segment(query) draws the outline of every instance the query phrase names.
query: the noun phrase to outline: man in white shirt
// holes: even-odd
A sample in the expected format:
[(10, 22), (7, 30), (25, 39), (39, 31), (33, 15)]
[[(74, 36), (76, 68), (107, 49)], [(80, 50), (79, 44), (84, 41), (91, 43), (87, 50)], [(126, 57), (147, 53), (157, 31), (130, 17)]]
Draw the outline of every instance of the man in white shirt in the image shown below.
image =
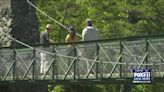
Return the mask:
[(97, 29), (93, 27), (93, 24), (91, 19), (86, 19), (86, 22), (87, 26), (83, 29), (82, 34), (82, 41), (89, 41), (98, 40), (99, 38), (98, 37), (99, 33), (98, 35), (98, 30)]
[[(82, 34), (82, 41), (92, 41), (100, 39), (99, 38), (99, 34), (97, 29), (93, 27), (93, 23), (91, 19), (86, 19), (86, 24), (87, 26), (83, 29)], [(85, 58), (94, 60), (95, 56), (96, 56), (97, 48), (97, 42), (92, 42), (90, 43), (85, 43), (84, 46), (84, 50), (83, 54)], [(87, 64), (87, 71), (88, 71), (93, 63), (93, 61), (88, 61)]]

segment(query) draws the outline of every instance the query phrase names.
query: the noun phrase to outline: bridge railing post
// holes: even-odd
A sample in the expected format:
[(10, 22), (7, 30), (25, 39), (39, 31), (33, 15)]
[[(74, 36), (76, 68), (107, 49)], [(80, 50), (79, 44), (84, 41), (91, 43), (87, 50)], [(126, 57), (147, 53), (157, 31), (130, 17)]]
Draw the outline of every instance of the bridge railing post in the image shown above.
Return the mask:
[[(99, 70), (100, 72), (99, 67), (99, 62), (96, 62), (96, 80), (97, 78), (98, 80)], [(98, 58), (99, 52), (99, 43), (97, 43), (96, 48), (96, 54), (97, 60), (96, 61), (100, 58)]]
[(35, 73), (36, 75), (35, 71), (36, 72), (35, 68), (36, 70), (35, 65), (36, 67), (36, 54), (35, 56), (36, 52), (36, 49), (34, 47), (33, 54), (33, 61), (34, 59), (32, 66), (32, 79), (35, 80)]
[(53, 54), (54, 52), (53, 58), (55, 58), (52, 64), (52, 78), (54, 81), (55, 77), (54, 75), (56, 74), (56, 79), (58, 75), (57, 74), (57, 67), (56, 63), (57, 65), (56, 60), (56, 53), (55, 55), (56, 52), (54, 48), (55, 48), (55, 45), (53, 45)]
[(13, 48), (14, 53), (13, 62), (13, 80), (17, 79), (15, 78), (16, 74), (16, 50), (17, 49)]
[[(148, 64), (149, 51), (149, 45), (150, 45), (147, 39), (146, 41), (146, 45), (144, 46), (146, 46), (145, 50), (146, 48), (145, 53), (148, 53), (145, 59), (146, 63), (147, 64)], [(146, 64), (146, 70), (148, 67)]]
[[(120, 54), (119, 52), (120, 56), (123, 52), (123, 45), (121, 40), (120, 43)], [(120, 75), (119, 73), (120, 77), (120, 78), (124, 77), (122, 75), (122, 71), (123, 69), (122, 64), (120, 64)], [(119, 62), (122, 63), (122, 55), (119, 60)]]
[[(13, 69), (13, 73), (12, 71), (13, 75), (13, 80), (17, 79), (15, 78), (16, 74), (16, 53), (17, 55), (16, 50), (15, 46), (16, 48), (16, 42), (14, 38), (13, 43), (14, 41), (13, 46), (13, 51), (14, 55), (13, 60), (13, 67), (12, 65)], [(9, 71), (10, 71), (10, 70), (9, 69)]]
[[(73, 76), (75, 80), (76, 77), (77, 71), (77, 61), (76, 63), (77, 59), (75, 59), (74, 64), (74, 69), (73, 67), (74, 74)], [(74, 43), (73, 46), (74, 50), (73, 48), (74, 55), (73, 56), (77, 58), (77, 51)]]

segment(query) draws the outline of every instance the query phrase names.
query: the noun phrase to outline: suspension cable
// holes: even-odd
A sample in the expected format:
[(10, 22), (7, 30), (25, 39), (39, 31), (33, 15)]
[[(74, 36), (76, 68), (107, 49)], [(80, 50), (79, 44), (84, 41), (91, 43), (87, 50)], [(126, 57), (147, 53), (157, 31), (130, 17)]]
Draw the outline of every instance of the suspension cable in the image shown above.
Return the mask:
[(6, 35), (8, 37), (12, 40), (18, 43), (31, 49), (34, 49), (40, 52), (42, 52), (53, 55), (55, 54), (47, 51), (46, 51), (38, 49), (35, 48), (29, 45), (18, 40), (14, 38), (6, 33), (1, 30), (3, 29), (0, 29), (0, 32), (2, 32), (2, 34)]
[[(45, 16), (59, 25), (65, 29), (70, 31), (67, 27), (59, 22), (48, 15), (40, 9), (34, 5), (31, 1), (27, 0), (26, 0), (28, 4), (35, 8), (35, 9)], [(7, 34), (1, 30), (0, 30), (3, 34), (7, 36), (14, 41), (19, 43), (20, 44), (21, 44), (29, 48), (34, 49), (35, 49), (35, 48), (29, 45), (18, 40)], [(44, 52), (48, 54), (52, 54), (53, 56), (53, 53), (41, 50), (37, 49), (36, 48), (37, 51)], [(80, 38), (81, 36), (81, 35), (77, 33), (75, 34), (78, 35)]]
[[(45, 16), (59, 25), (65, 29), (69, 31), (72, 31), (69, 29), (64, 25), (53, 18), (51, 17), (43, 11), (40, 9), (38, 7), (28, 0), (27, 1), (29, 5), (30, 5), (38, 11)], [(82, 37), (80, 34), (76, 33), (76, 35), (79, 35), (77, 36)]]
[(2, 34), (6, 35), (8, 37), (12, 40), (21, 44), (29, 48), (33, 49), (35, 48), (31, 46), (22, 42), (18, 40), (17, 40), (11, 36), (6, 33), (1, 30), (3, 29), (0, 29), (0, 32), (2, 32)]
[[(44, 12), (37, 7), (31, 2), (28, 0), (27, 0), (28, 4), (35, 8), (37, 10), (42, 14), (50, 19), (59, 25), (66, 29), (70, 31), (67, 27), (56, 20), (49, 16)], [(35, 48), (29, 45), (18, 40), (7, 34), (1, 30), (0, 30), (3, 34), (7, 36), (14, 41), (19, 43), (20, 44), (21, 44), (29, 48), (34, 49), (35, 49)], [(54, 54), (46, 51), (45, 51), (37, 49), (39, 51), (41, 51), (47, 53), (52, 54)], [(75, 34), (78, 35), (80, 38), (81, 36), (81, 35), (77, 33)]]

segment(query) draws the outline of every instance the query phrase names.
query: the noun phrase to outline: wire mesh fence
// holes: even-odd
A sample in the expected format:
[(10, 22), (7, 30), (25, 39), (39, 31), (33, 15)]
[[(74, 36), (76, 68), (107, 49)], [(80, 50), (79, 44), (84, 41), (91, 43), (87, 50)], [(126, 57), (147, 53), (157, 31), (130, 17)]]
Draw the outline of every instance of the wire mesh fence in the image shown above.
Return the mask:
[[(6, 80), (27, 80), (31, 79), (44, 80), (54, 80), (61, 79), (59, 80), (74, 79), (89, 79), (112, 78), (133, 78), (133, 69), (152, 69), (152, 77), (162, 77), (164, 69), (163, 66), (164, 65), (163, 60), (163, 52), (164, 48), (163, 43), (164, 39), (153, 39), (152, 40), (148, 40), (126, 41), (118, 41), (112, 42), (108, 41), (104, 41), (84, 43), (76, 43), (60, 44), (56, 44), (45, 46), (41, 45), (30, 48), (25, 46), (15, 47), (4, 47), (0, 49), (0, 60), (1, 64), (0, 71), (0, 75), (1, 79)], [(43, 57), (42, 53), (46, 54), (46, 58), (47, 64), (45, 64), (45, 72), (41, 74), (41, 69), (42, 65), (41, 61)], [(66, 46), (69, 44), (73, 45), (71, 48)]]

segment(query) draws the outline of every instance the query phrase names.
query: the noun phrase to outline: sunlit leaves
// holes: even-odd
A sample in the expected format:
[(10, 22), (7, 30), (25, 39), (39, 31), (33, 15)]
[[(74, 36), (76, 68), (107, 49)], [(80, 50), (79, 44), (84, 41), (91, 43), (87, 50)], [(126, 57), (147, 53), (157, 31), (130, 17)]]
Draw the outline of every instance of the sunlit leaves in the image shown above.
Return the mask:
[[(37, 6), (48, 14), (48, 15), (57, 20), (61, 23), (65, 25), (74, 25), (78, 33), (81, 34), (82, 29), (85, 27), (85, 19), (88, 18), (92, 18), (94, 22), (94, 26), (99, 29), (100, 34), (102, 39), (111, 38), (130, 36), (136, 35), (153, 34), (162, 33), (164, 28), (163, 23), (164, 25), (164, 11), (163, 13), (164, 7), (164, 1), (162, 0), (36, 0), (37, 4)], [(38, 14), (40, 21), (41, 30), (44, 30), (44, 26), (48, 23), (53, 23), (54, 25), (54, 29), (56, 30), (53, 35), (52, 35), (54, 39), (58, 39), (59, 33), (62, 29), (61, 37), (62, 41), (64, 41), (67, 31), (54, 22), (50, 20), (44, 16), (39, 13)]]

